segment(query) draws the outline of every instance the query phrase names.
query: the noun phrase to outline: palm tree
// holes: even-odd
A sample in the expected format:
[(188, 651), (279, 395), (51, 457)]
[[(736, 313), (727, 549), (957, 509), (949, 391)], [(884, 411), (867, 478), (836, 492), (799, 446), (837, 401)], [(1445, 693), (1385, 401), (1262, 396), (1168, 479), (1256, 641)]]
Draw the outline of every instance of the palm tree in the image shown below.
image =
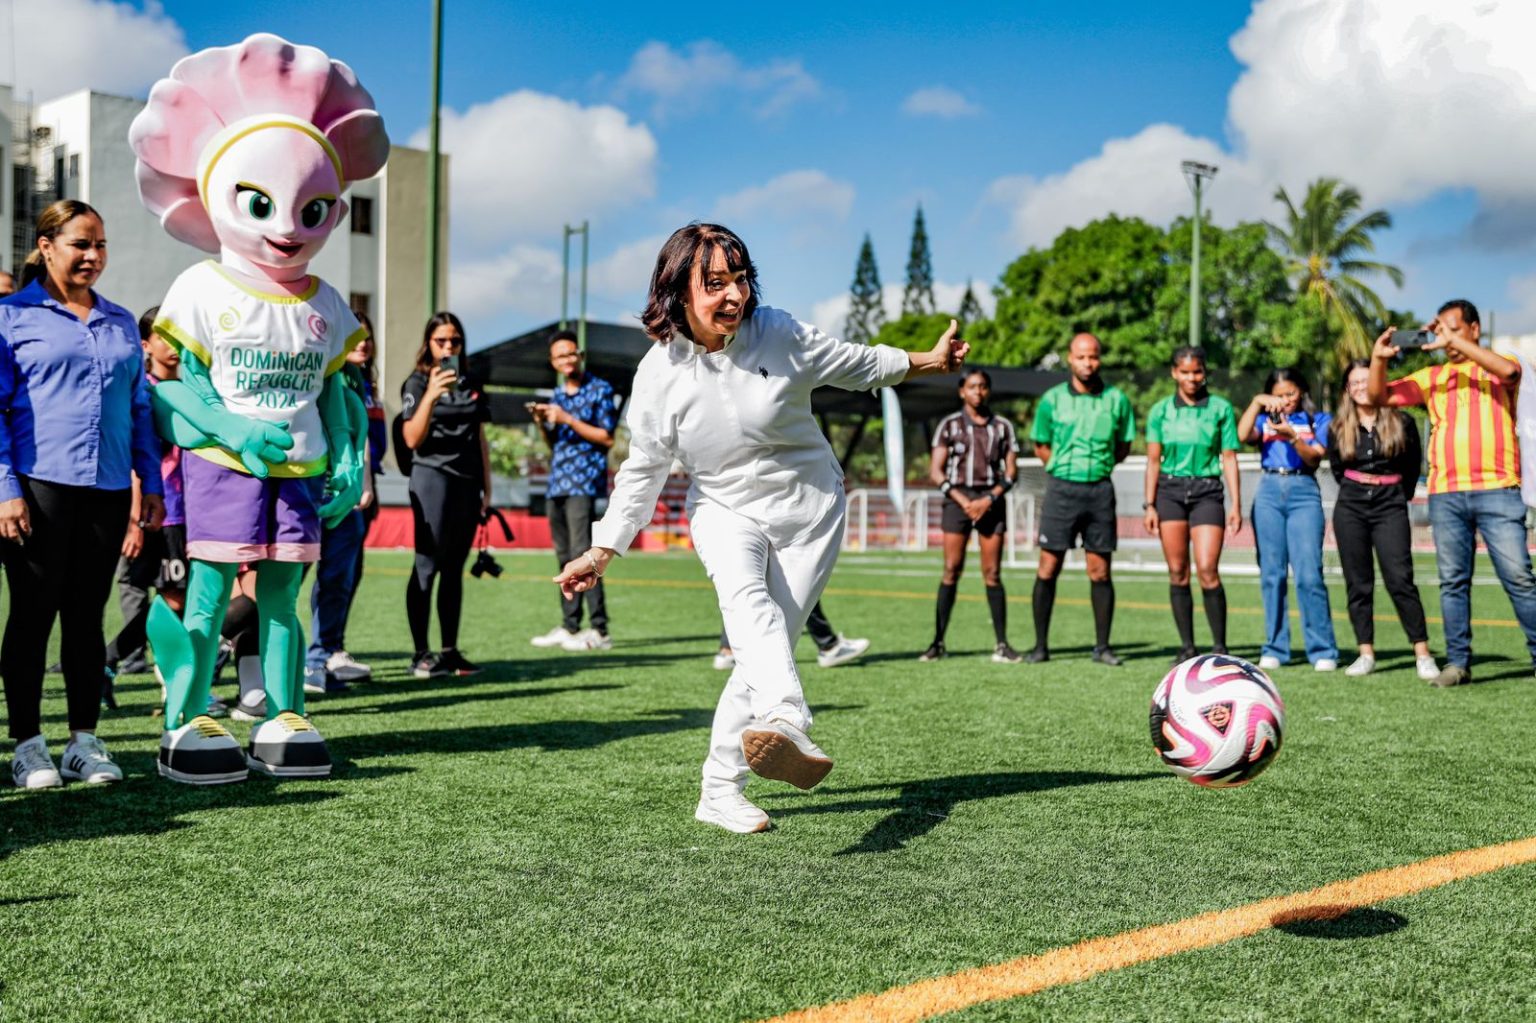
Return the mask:
[(1338, 330), (1342, 338), (1337, 353), (1341, 362), (1368, 354), (1375, 325), (1388, 320), (1387, 308), (1379, 297), (1361, 278), (1368, 275), (1383, 274), (1400, 288), (1405, 277), (1399, 267), (1358, 257), (1375, 249), (1371, 232), (1391, 227), (1391, 214), (1379, 209), (1360, 215), (1362, 199), (1358, 190), (1333, 178), (1321, 178), (1310, 183), (1299, 211), (1283, 187), (1277, 188), (1274, 198), (1285, 205), (1288, 223), (1284, 227), (1265, 221), (1271, 238), (1285, 258), (1299, 298), (1315, 302), (1331, 326)]

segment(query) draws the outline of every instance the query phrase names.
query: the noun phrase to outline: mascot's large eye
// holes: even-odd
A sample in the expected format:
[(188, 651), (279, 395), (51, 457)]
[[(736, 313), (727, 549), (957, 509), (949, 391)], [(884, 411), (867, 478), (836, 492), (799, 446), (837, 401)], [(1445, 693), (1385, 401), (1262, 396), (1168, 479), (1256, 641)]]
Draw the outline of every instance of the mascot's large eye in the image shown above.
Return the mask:
[(236, 201), (237, 207), (245, 211), (254, 219), (260, 221), (270, 219), (274, 212), (275, 207), (272, 198), (257, 188), (241, 185), (236, 188)]
[(305, 204), (300, 213), (300, 219), (303, 226), (309, 229), (314, 229), (319, 227), (325, 222), (334, 203), (334, 200), (325, 198), (315, 198)]

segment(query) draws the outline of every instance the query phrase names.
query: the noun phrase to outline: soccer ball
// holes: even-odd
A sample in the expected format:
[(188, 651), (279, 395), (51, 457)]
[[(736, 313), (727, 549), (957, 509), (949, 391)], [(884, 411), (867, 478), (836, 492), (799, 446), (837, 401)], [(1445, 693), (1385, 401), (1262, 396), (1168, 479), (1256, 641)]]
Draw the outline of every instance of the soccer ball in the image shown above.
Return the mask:
[(1171, 669), (1154, 691), (1149, 720), (1152, 740), (1164, 763), (1176, 774), (1196, 784), (1209, 787), (1229, 787), (1245, 784), (1263, 771), (1279, 752), (1284, 724), (1284, 705), (1276, 686), (1262, 670), (1245, 660), (1227, 655), (1211, 654), (1188, 659)]

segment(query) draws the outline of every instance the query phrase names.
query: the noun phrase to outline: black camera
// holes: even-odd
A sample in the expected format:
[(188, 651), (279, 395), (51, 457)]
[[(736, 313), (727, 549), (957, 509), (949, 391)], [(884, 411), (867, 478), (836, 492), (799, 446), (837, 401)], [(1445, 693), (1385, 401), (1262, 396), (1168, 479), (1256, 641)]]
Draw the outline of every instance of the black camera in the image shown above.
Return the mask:
[(487, 574), (494, 579), (501, 576), (504, 570), (487, 549), (481, 549), (478, 554), (470, 569), (470, 574), (477, 579)]

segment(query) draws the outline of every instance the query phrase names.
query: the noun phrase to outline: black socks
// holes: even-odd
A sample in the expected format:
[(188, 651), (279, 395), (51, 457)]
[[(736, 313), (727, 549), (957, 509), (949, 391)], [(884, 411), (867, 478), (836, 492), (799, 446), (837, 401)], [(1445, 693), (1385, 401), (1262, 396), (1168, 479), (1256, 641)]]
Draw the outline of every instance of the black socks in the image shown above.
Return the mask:
[(1219, 585), (1211, 589), (1203, 589), (1202, 594), (1205, 613), (1212, 633), (1214, 649), (1219, 652), (1226, 652), (1227, 628), (1227, 602), (1223, 585)]
[(1095, 622), (1097, 649), (1104, 650), (1109, 648), (1111, 628), (1115, 609), (1115, 593), (1113, 583), (1107, 579), (1102, 581), (1091, 581), (1091, 600)]
[(1193, 602), (1191, 589), (1187, 584), (1182, 586), (1169, 584), (1170, 605), (1179, 637), (1181, 651), (1195, 650), (1193, 619)]
[(1006, 601), (1005, 590), (1002, 585), (985, 587), (987, 601), (990, 609), (996, 643), (1001, 644), (1006, 642)]
[(935, 643), (942, 643), (947, 631), (948, 623), (956, 600), (957, 588), (956, 584), (947, 584), (941, 583), (938, 589), (938, 593), (936, 610)]
[(1049, 630), (1056, 595), (1057, 579), (1044, 579), (1036, 577), (1032, 597), (1032, 605), (1035, 634), (1034, 649), (1047, 651)]

